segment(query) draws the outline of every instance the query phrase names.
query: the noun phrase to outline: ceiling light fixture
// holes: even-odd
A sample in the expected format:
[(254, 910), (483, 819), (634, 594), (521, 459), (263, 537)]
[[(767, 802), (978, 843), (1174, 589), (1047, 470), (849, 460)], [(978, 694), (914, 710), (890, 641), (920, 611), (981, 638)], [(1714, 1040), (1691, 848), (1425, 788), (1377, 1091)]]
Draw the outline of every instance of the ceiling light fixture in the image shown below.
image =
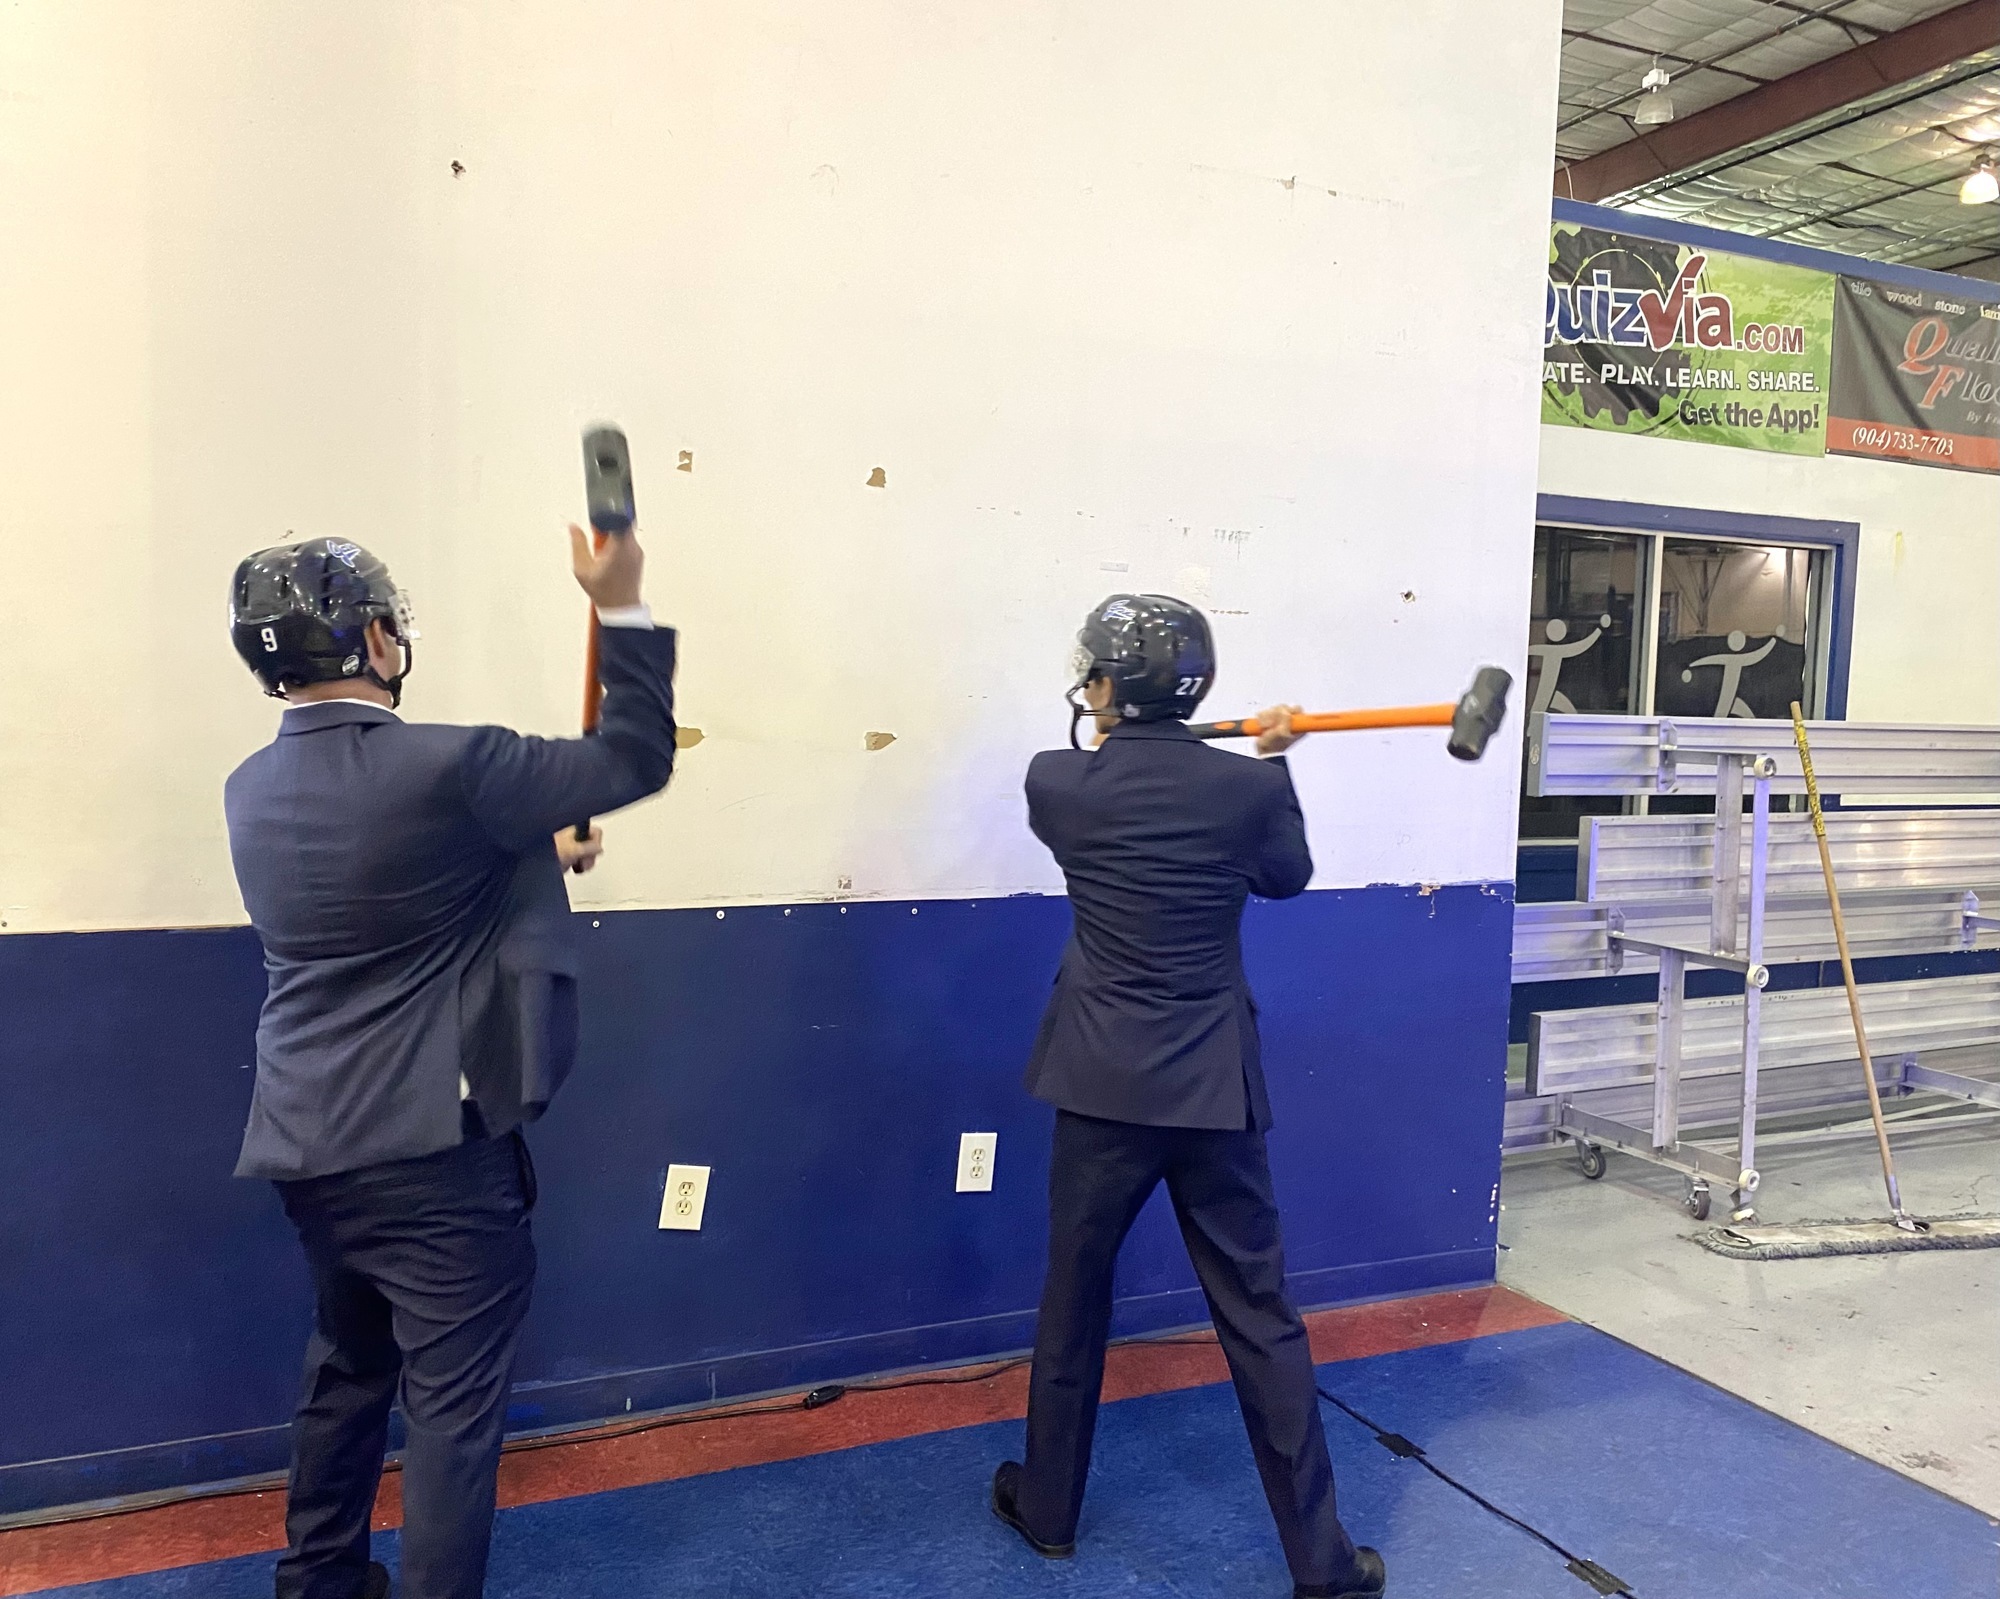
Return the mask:
[(1962, 204), (1973, 205), (1991, 203), (2000, 198), (2000, 171), (1996, 171), (1995, 158), (1990, 154), (1982, 154), (1975, 163), (1973, 170), (1964, 180), (1959, 191), (1959, 199)]
[(1670, 75), (1655, 62), (1642, 81), (1643, 92), (1634, 115), (1634, 122), (1641, 127), (1657, 126), (1672, 121), (1675, 114), (1674, 102), (1669, 91)]

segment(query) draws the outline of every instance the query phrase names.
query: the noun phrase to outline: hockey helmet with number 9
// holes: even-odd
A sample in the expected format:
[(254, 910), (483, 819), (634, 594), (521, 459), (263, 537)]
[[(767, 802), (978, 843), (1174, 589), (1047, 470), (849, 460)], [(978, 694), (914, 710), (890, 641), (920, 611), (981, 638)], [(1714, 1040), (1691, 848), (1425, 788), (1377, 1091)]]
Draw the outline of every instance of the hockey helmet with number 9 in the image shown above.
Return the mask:
[(1143, 721), (1189, 718), (1213, 684), (1216, 654), (1207, 620), (1200, 611), (1175, 597), (1153, 594), (1114, 594), (1095, 607), (1079, 631), (1074, 659), (1074, 695), (1093, 679), (1105, 678), (1112, 689), (1107, 710), (1126, 720)]
[[(258, 551), (241, 562), (231, 583), (229, 620), (233, 645), (270, 696), (283, 697), (289, 689), (325, 682), (360, 678), (388, 691), (397, 703), (412, 662), (412, 642), (418, 635), (409, 605), (381, 560), (350, 540), (318, 538)], [(392, 678), (382, 678), (370, 664), (365, 630), (375, 620), (382, 620), (401, 647), (402, 669)]]

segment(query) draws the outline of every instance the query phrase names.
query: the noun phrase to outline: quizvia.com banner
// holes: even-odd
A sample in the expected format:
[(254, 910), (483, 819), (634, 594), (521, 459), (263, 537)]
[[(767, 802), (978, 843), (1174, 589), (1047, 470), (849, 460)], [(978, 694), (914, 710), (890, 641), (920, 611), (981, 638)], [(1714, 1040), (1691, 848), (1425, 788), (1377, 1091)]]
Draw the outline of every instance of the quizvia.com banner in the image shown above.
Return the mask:
[(1594, 429), (1808, 455), (1825, 453), (1834, 309), (1834, 278), (1808, 269), (1575, 225), (1557, 224), (1552, 230), (1545, 321), (1542, 420)]
[(1944, 294), (1843, 277), (1839, 281), (1828, 449), (1837, 453), (1892, 458), (1957, 469), (2000, 474), (2000, 307)]

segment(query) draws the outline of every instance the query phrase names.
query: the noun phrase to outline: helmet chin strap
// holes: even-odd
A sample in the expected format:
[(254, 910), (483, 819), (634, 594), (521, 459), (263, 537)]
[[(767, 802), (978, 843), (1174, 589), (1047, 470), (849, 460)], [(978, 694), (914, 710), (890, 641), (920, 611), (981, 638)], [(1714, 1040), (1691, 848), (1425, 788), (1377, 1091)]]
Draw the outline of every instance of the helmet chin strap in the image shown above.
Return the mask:
[(392, 678), (384, 679), (374, 668), (372, 662), (363, 669), (363, 675), (369, 682), (391, 694), (392, 708), (399, 708), (403, 685), (412, 670), (414, 657), (413, 647), (408, 640), (398, 635), (397, 639), (402, 661), (402, 669)]
[(1077, 698), (1083, 685), (1077, 684), (1066, 691), (1065, 698), (1070, 708), (1071, 714), (1069, 730), (1069, 742), (1072, 749), (1081, 750), (1082, 746), (1078, 737), (1078, 729), (1085, 717), (1093, 715), (1093, 711)]
[(1079, 682), (1066, 691), (1065, 698), (1070, 707), (1071, 715), (1069, 734), (1070, 748), (1081, 750), (1083, 746), (1078, 739), (1078, 730), (1085, 719), (1109, 715), (1116, 716), (1120, 713), (1113, 707), (1094, 708), (1079, 700), (1078, 696), (1086, 685)]

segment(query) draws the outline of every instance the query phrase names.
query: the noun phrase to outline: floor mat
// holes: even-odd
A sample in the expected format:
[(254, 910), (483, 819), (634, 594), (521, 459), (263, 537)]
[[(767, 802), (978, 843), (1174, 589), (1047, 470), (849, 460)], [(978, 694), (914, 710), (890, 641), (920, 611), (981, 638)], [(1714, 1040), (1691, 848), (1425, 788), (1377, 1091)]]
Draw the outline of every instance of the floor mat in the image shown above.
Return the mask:
[[(1055, 1563), (1038, 1558), (986, 1512), (985, 1487), (996, 1462), (1019, 1451), (1020, 1423), (991, 1424), (777, 1464), (525, 1507), (499, 1517), (487, 1589), (488, 1599), (684, 1599), (777, 1599), (778, 1595), (934, 1599), (940, 1596), (1117, 1595), (1143, 1599), (1221, 1599), (1289, 1593), (1289, 1582), (1228, 1387), (1144, 1397), (1106, 1407), (1077, 1559)], [(1576, 1585), (1544, 1551), (1428, 1477), (1404, 1472), (1363, 1433), (1331, 1434), (1344, 1516), (1379, 1539), (1396, 1569), (1398, 1595), (1459, 1599), (1474, 1594), (1570, 1599)], [(267, 1599), (272, 1556), (257, 1557), (58, 1590), (67, 1599)]]
[(1322, 1368), (1322, 1386), (1388, 1430), (1413, 1437), (1439, 1466), (1566, 1546), (1610, 1568), (1641, 1599), (1732, 1591), (1765, 1599), (1950, 1599), (2000, 1593), (2000, 1535), (1989, 1518), (1582, 1324), (1568, 1323)]
[[(1230, 1390), (1221, 1386), (1152, 1395), (1105, 1406), (1076, 1560), (1039, 1560), (986, 1513), (984, 1491), (994, 1463), (1019, 1451), (1020, 1422), (992, 1423), (761, 1466), (521, 1507), (499, 1515), (488, 1599), (708, 1599), (1130, 1596), (1134, 1599), (1283, 1599), (1290, 1587)], [(1986, 1518), (1586, 1328), (1567, 1324), (1321, 1367), (1322, 1385), (1384, 1428), (1412, 1438), (1441, 1470), (1623, 1579), (1636, 1599), (1732, 1592), (1772, 1599), (1951, 1599), (1994, 1591), (2000, 1562)], [(1357, 1536), (1385, 1551), (1397, 1599), (1583, 1599), (1591, 1593), (1550, 1550), (1466, 1498), (1329, 1406), (1325, 1414), (1345, 1518)], [(266, 1599), (273, 1556), (259, 1556), (54, 1590), (71, 1599)], [(377, 1551), (393, 1561), (395, 1536), (377, 1535)]]

